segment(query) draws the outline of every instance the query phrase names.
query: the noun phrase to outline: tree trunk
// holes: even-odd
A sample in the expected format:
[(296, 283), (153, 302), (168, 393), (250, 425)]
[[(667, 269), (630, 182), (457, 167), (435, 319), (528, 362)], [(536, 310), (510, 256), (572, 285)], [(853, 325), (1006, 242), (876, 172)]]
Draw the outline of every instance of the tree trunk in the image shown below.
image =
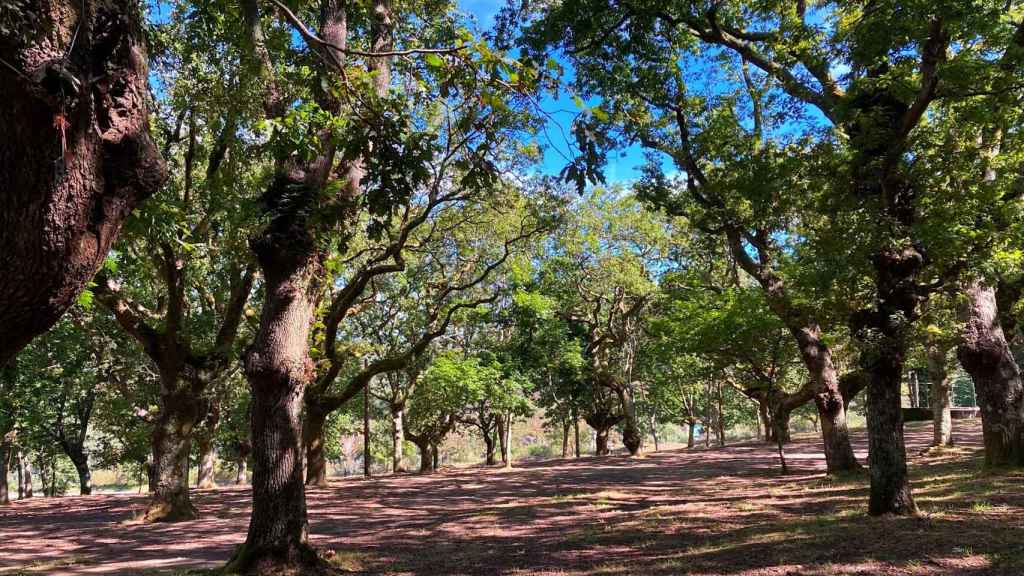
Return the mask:
[(327, 415), (307, 402), (306, 416), (303, 426), (303, 444), (305, 448), (306, 459), (305, 485), (327, 486), (325, 447), (324, 442), (324, 431)]
[(563, 432), (562, 439), (562, 451), (561, 458), (564, 459), (568, 458), (570, 453), (570, 434), (572, 426), (568, 418), (563, 420), (562, 431)]
[(303, 477), (302, 412), (304, 391), (315, 370), (308, 353), (308, 336), (313, 321), (321, 268), (321, 256), (306, 225), (304, 205), (316, 194), (304, 187), (303, 174), (278, 175), (265, 196), (269, 208), (285, 198), (289, 199), (288, 208), (272, 209), (273, 217), (260, 237), (252, 241), (252, 248), (263, 272), (265, 296), (258, 331), (245, 355), (244, 368), (251, 391), (251, 429), (253, 468), (252, 480), (253, 504), (246, 541), (236, 552), (225, 570), (246, 573), (254, 571), (281, 572), (319, 565), (319, 558), (308, 542), (308, 524)]
[(200, 405), (188, 386), (181, 383), (178, 373), (172, 369), (163, 371), (161, 378), (161, 390), (160, 409), (154, 428), (152, 443), (153, 464), (151, 482), (152, 496), (147, 508), (139, 519), (145, 522), (190, 520), (198, 517), (198, 512), (191, 502), (189, 495), (188, 474), (193, 430), (200, 417)]
[(687, 449), (693, 449), (695, 445), (695, 434), (696, 422), (690, 421), (688, 424), (688, 430)]
[(66, 452), (75, 467), (79, 479), (80, 495), (92, 495), (91, 472), (87, 455), (82, 447), (70, 447)]
[(609, 441), (609, 436), (610, 428), (600, 428), (595, 430), (595, 454), (599, 456), (604, 456), (610, 454)]
[(392, 407), (391, 413), (392, 419), (392, 472), (397, 473), (404, 471), (403, 463), (404, 449), (404, 406), (400, 407)]
[[(802, 355), (816, 389), (814, 400), (819, 417), (826, 462), (827, 473), (832, 474), (862, 470), (853, 451), (847, 420), (847, 407), (840, 386), (840, 381), (832, 360), (831, 349), (816, 337), (801, 345)], [(786, 436), (780, 440), (784, 442), (790, 441), (789, 430), (789, 413), (785, 418), (783, 431)], [(814, 334), (818, 335), (816, 327)]]
[(440, 463), (439, 447), (437, 443), (432, 443), (431, 448), (432, 457), (433, 463), (433, 471), (436, 471), (440, 468), (441, 462)]
[(31, 464), (28, 459), (28, 458), (22, 455), (23, 460), (24, 478), (23, 482), (24, 486), (24, 498), (33, 498), (33, 477)]
[(932, 339), (926, 345), (926, 352), (930, 386), (929, 399), (933, 416), (933, 446), (949, 446), (953, 445), (952, 436), (951, 403), (951, 383), (947, 368), (947, 347)]
[(722, 385), (719, 381), (716, 386), (716, 406), (715, 413), (716, 433), (718, 440), (719, 447), (726, 447), (725, 424), (725, 419), (723, 407)]
[(579, 426), (579, 420), (577, 416), (576, 417), (574, 411), (574, 419), (573, 423), (574, 431), (575, 458), (581, 458), (581, 442)]
[(435, 468), (433, 460), (433, 453), (431, 444), (425, 440), (413, 440), (414, 445), (417, 447), (420, 455), (420, 460), (419, 473), (424, 474), (432, 472)]
[(10, 504), (8, 481), (8, 465), (10, 460), (11, 448), (9, 444), (5, 443), (0, 443), (0, 505)]
[(495, 442), (490, 432), (484, 432), (482, 436), (485, 444), (485, 465), (491, 466), (496, 464), (495, 449)]
[(911, 370), (908, 377), (908, 397), (909, 407), (916, 408), (920, 406), (919, 395), (919, 384), (918, 375), (916, 370)]
[(508, 456), (509, 458), (507, 442), (508, 438), (506, 434), (506, 423), (503, 415), (498, 415), (497, 428), (499, 443), (499, 449), (503, 465), (508, 466)]
[(642, 436), (639, 428), (635, 405), (632, 393), (628, 386), (617, 386), (615, 390), (619, 400), (624, 418), (622, 440), (630, 455), (633, 456), (638, 455), (642, 441)]
[(371, 474), (372, 457), (370, 439), (370, 416), (369, 412), (370, 406), (369, 400), (370, 398), (369, 383), (363, 388), (363, 459), (364, 477), (369, 478)]
[[(504, 448), (502, 457), (505, 468), (512, 468), (512, 452), (511, 454), (512, 446), (511, 441), (512, 427), (513, 423), (511, 414), (506, 416), (505, 427), (503, 433), (504, 440), (503, 444)], [(501, 418), (499, 415), (499, 421)]]
[(1007, 342), (1000, 322), (994, 289), (975, 280), (965, 289), (966, 301), (960, 313), (964, 326), (957, 354), (961, 364), (973, 380), (978, 404), (981, 412), (986, 466), (1024, 466), (1024, 390), (1019, 369)]
[(147, 66), (145, 32), (139, 21), (139, 3), (127, 0), (88, 4), (87, 14), (78, 0), (52, 0), (31, 3), (31, 16), (15, 16), (0, 45), (0, 101), (0, 123), (5, 132), (0, 151), (0, 244), (6, 247), (0, 263), (0, 323), (6, 329), (0, 343), (0, 366), (35, 337), (49, 329), (70, 305), (99, 268), (125, 220), (139, 202), (158, 190), (166, 175), (158, 149), (149, 134)]
[(869, 505), (869, 514), (876, 515), (889, 513), (900, 514), (915, 514), (917, 510), (911, 494), (907, 470), (901, 407), (900, 381), (902, 373), (902, 353), (880, 351), (879, 358), (870, 370), (871, 379), (867, 399), (869, 443), (869, 462), (871, 481)]
[(25, 498), (25, 461), (23, 451), (19, 448), (16, 455), (17, 463), (17, 468), (16, 472), (17, 476), (18, 496), (18, 500)]
[(216, 487), (215, 472), (216, 455), (213, 444), (213, 439), (205, 436), (198, 440), (199, 461), (198, 464), (197, 487), (201, 489), (211, 489)]
[(784, 444), (792, 441), (791, 434), (791, 418), (792, 412), (789, 410), (778, 408), (771, 413), (770, 418), (772, 434), (772, 441), (776, 443), (780, 442)]
[(244, 485), (247, 481), (247, 456), (239, 456), (236, 461), (236, 472), (235, 485)]

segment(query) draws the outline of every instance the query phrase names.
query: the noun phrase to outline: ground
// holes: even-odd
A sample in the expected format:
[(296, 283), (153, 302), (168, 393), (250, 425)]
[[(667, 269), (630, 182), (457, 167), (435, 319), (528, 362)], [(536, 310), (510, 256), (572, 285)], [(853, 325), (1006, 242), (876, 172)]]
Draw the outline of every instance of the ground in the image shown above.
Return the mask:
[[(334, 552), (333, 562), (343, 570), (365, 574), (610, 575), (644, 574), (757, 575), (1022, 575), (1024, 566), (1024, 473), (982, 472), (979, 459), (980, 431), (977, 423), (956, 422), (958, 449), (922, 455), (930, 437), (929, 423), (907, 425), (916, 499), (924, 514), (916, 518), (867, 518), (865, 478), (827, 479), (819, 443), (813, 436), (800, 437), (786, 449), (792, 474), (780, 476), (775, 450), (753, 442), (720, 449), (658, 452), (638, 458), (614, 457), (546, 461), (511, 470), (461, 469), (429, 475), (340, 480), (308, 493), (312, 542)], [(144, 526), (121, 524), (144, 505), (144, 496), (114, 495), (52, 499), (37, 498), (0, 509), (0, 574), (190, 574), (223, 564), (246, 534), (249, 492), (242, 487), (195, 492), (202, 519), (193, 522)], [(858, 456), (864, 458), (864, 437), (857, 433)]]

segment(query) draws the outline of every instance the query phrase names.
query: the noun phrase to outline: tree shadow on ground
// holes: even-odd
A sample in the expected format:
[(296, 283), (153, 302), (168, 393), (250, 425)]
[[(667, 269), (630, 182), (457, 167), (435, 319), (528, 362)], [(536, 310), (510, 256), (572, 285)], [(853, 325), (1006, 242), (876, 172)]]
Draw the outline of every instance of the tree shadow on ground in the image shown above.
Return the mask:
[[(1024, 474), (983, 472), (979, 466), (980, 430), (976, 422), (957, 422), (959, 449), (921, 454), (931, 435), (927, 423), (908, 425), (908, 444), (917, 499), (926, 514), (918, 518), (867, 518), (866, 512), (867, 477), (828, 479), (818, 441), (814, 436), (799, 437), (786, 451), (792, 474), (781, 477), (773, 448), (751, 442), (721, 449), (666, 451), (635, 458), (617, 456), (531, 463), (512, 470), (478, 468), (453, 470), (426, 476), (399, 475), (369, 480), (347, 479), (308, 491), (312, 539), (317, 546), (338, 551), (348, 570), (376, 574), (583, 574), (606, 575), (651, 574), (780, 575), (787, 574), (1024, 575)], [(0, 517), (0, 573), (18, 566), (37, 573), (86, 574), (166, 573), (221, 564), (244, 538), (249, 510), (249, 490), (230, 488), (194, 493), (202, 518), (195, 522), (149, 526), (118, 524), (143, 505), (146, 498), (126, 495), (34, 500), (5, 509)], [(856, 448), (863, 459), (866, 440), (858, 436)]]

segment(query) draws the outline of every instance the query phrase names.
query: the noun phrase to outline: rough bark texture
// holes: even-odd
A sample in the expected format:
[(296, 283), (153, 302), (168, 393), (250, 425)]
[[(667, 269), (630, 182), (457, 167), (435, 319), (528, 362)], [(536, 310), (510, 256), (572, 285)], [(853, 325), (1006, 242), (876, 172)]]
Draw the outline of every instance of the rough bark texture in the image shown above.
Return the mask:
[(951, 379), (948, 372), (947, 365), (948, 347), (939, 342), (929, 341), (926, 346), (927, 362), (930, 386), (929, 399), (933, 416), (934, 446), (949, 446), (953, 445), (952, 432), (951, 403)]
[(123, 221), (139, 202), (156, 191), (165, 179), (164, 164), (148, 130), (147, 60), (138, 4), (131, 0), (83, 4), (73, 0), (46, 0), (30, 5), (38, 18), (8, 25), (21, 33), (0, 38), (0, 56), (9, 66), (0, 66), (0, 126), (5, 127), (0, 147), (0, 242), (5, 248), (0, 260), (0, 323), (6, 332), (0, 342), (0, 365), (56, 322), (99, 268), (121, 228)]
[(166, 370), (161, 376), (161, 407), (154, 426), (152, 441), (152, 460), (150, 483), (152, 494), (150, 503), (139, 519), (146, 522), (163, 521), (177, 521), (193, 519), (198, 516), (198, 511), (191, 502), (189, 494), (188, 473), (193, 430), (202, 415), (202, 404), (179, 382), (179, 374), (174, 370)]
[(687, 448), (693, 449), (695, 445), (695, 434), (696, 422), (690, 421), (687, 426), (688, 430), (687, 443)]
[(326, 421), (326, 414), (310, 407), (307, 402), (306, 416), (303, 426), (303, 443), (306, 453), (306, 465), (305, 484), (310, 485), (325, 486), (327, 482), (326, 467), (326, 459), (324, 451), (324, 428)]
[(197, 482), (197, 487), (201, 489), (207, 489), (216, 488), (215, 472), (216, 454), (213, 445), (212, 438), (200, 438), (197, 444), (199, 455)]
[(83, 449), (79, 448), (71, 451), (68, 455), (74, 466), (79, 479), (79, 489), (81, 495), (92, 495), (91, 472), (87, 455)]
[(433, 450), (431, 444), (426, 441), (417, 441), (413, 443), (416, 445), (420, 455), (420, 462), (419, 473), (430, 473), (435, 469), (434, 456)]
[(595, 455), (602, 456), (610, 454), (609, 439), (610, 428), (595, 428)]
[(1019, 369), (1004, 335), (1000, 322), (995, 290), (979, 281), (974, 281), (965, 289), (966, 301), (960, 312), (964, 326), (957, 354), (961, 364), (973, 379), (978, 404), (981, 410), (986, 466), (1024, 466), (1024, 390)]
[[(491, 432), (487, 432), (482, 435), (485, 445), (485, 464), (489, 466), (496, 464), (495, 449), (495, 442)], [(565, 451), (566, 446), (563, 440), (563, 454)]]
[(623, 444), (628, 450), (630, 455), (634, 456), (638, 454), (642, 443), (642, 435), (639, 428), (635, 405), (633, 399), (632, 392), (627, 386), (621, 386), (616, 389), (616, 393), (619, 399), (624, 417), (623, 424)]
[[(314, 566), (320, 562), (308, 542), (308, 526), (303, 478), (302, 411), (303, 393), (315, 370), (308, 353), (308, 338), (314, 315), (322, 258), (305, 221), (305, 206), (315, 195), (304, 184), (305, 174), (292, 170), (288, 175), (278, 174), (264, 198), (273, 217), (263, 233), (251, 242), (264, 277), (265, 297), (259, 325), (254, 341), (245, 354), (244, 368), (252, 395), (251, 428), (253, 452), (253, 507), (246, 541), (228, 565), (228, 569), (243, 572), (271, 572), (297, 566)], [(286, 199), (293, 203), (287, 207), (280, 205)]]
[(906, 328), (916, 319), (920, 296), (917, 292), (917, 276), (923, 264), (923, 256), (914, 246), (882, 251), (874, 257), (875, 279), (878, 296), (875, 307), (861, 311), (851, 317), (851, 328), (864, 347), (861, 360), (868, 377), (867, 422), (869, 441), (870, 488), (869, 511), (871, 515), (889, 514), (906, 515), (917, 514), (917, 508), (912, 497), (907, 469), (901, 403), (901, 385), (907, 346)]

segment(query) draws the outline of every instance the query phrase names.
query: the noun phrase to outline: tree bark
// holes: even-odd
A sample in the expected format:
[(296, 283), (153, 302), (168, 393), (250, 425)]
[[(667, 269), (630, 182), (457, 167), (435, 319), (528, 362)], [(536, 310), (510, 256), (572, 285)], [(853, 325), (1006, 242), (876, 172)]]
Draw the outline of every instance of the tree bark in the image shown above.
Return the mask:
[(495, 449), (495, 442), (491, 432), (485, 431), (482, 435), (485, 445), (485, 465), (491, 466), (496, 464)]
[(431, 448), (433, 464), (433, 471), (437, 471), (439, 468), (441, 463), (440, 462), (439, 446), (436, 442), (431, 444)]
[(576, 417), (574, 411), (574, 418), (573, 422), (574, 432), (574, 436), (575, 458), (581, 458), (581, 442), (579, 426), (579, 420), (577, 416)]
[(929, 399), (933, 416), (933, 446), (949, 446), (953, 445), (952, 434), (951, 403), (951, 383), (947, 368), (948, 347), (930, 338), (926, 345), (926, 352), (930, 386)]
[(180, 373), (173, 368), (163, 370), (161, 376), (160, 410), (155, 423), (152, 441), (153, 460), (150, 482), (152, 496), (147, 508), (139, 519), (145, 522), (190, 520), (198, 517), (198, 511), (190, 501), (188, 480), (189, 462), (193, 430), (200, 418), (201, 407), (198, 400), (179, 379)]
[(628, 386), (623, 385), (614, 387), (619, 400), (624, 418), (623, 423), (623, 444), (627, 449), (631, 456), (636, 456), (639, 452), (642, 441), (642, 436), (639, 428), (635, 404), (632, 393)]
[[(512, 445), (511, 438), (513, 422), (513, 416), (509, 414), (503, 418), (505, 418), (505, 427), (503, 432), (504, 442), (503, 441), (504, 449), (502, 457), (505, 468), (512, 468)], [(499, 420), (502, 418), (500, 415)]]
[(414, 445), (416, 445), (420, 455), (420, 463), (419, 472), (423, 474), (432, 472), (435, 468), (433, 458), (433, 453), (431, 444), (427, 441), (423, 440), (424, 441), (414, 441)]
[(1019, 369), (1007, 342), (1000, 322), (995, 290), (979, 281), (974, 281), (965, 289), (966, 301), (960, 312), (964, 327), (957, 353), (961, 364), (973, 379), (978, 405), (981, 411), (986, 466), (1024, 466), (1024, 390)]
[(216, 488), (215, 472), (216, 456), (212, 438), (203, 437), (198, 440), (198, 448), (199, 456), (197, 480), (197, 487), (201, 489), (209, 489)]
[(404, 471), (403, 463), (404, 455), (404, 404), (403, 406), (393, 407), (391, 411), (392, 421), (392, 472), (397, 473)]
[(8, 23), (16, 32), (0, 39), (0, 56), (7, 65), (0, 66), (0, 125), (6, 130), (0, 149), (0, 202), (5, 208), (0, 218), (0, 245), (5, 246), (5, 256), (0, 262), (0, 324), (6, 328), (0, 343), (0, 366), (35, 337), (50, 328), (70, 305), (99, 268), (128, 215), (144, 199), (161, 187), (166, 172), (158, 150), (149, 133), (147, 59), (138, 3), (128, 0), (83, 4), (75, 0), (49, 0), (31, 4), (33, 17)]
[(503, 415), (498, 415), (497, 432), (499, 440), (499, 449), (503, 465), (508, 465), (508, 460), (509, 456), (508, 451), (506, 429), (506, 423)]
[(363, 459), (364, 477), (369, 478), (371, 474), (372, 457), (370, 439), (370, 416), (369, 412), (370, 406), (369, 401), (370, 397), (369, 384), (363, 390)]
[(76, 470), (79, 479), (80, 495), (92, 495), (91, 472), (86, 452), (80, 447), (74, 447), (70, 450), (66, 451)]
[(8, 443), (4, 442), (0, 444), (0, 505), (5, 505), (10, 504), (8, 481), (8, 465), (10, 460), (11, 448)]
[(16, 466), (18, 498), (19, 500), (25, 498), (25, 459), (22, 450), (19, 448), (16, 453), (17, 464)]
[(692, 449), (695, 445), (695, 434), (696, 422), (690, 421), (688, 424), (688, 431), (687, 448)]
[[(244, 368), (252, 394), (251, 431), (253, 454), (253, 505), (246, 542), (237, 550), (226, 570), (242, 572), (281, 570), (320, 564), (317, 554), (308, 543), (308, 524), (303, 477), (302, 416), (303, 393), (316, 370), (308, 354), (308, 337), (313, 320), (323, 256), (306, 224), (305, 207), (316, 194), (304, 185), (304, 174), (292, 170), (286, 174), (278, 174), (264, 198), (274, 216), (261, 235), (251, 243), (264, 277), (265, 296), (258, 331), (244, 358)], [(291, 204), (276, 210), (272, 209), (287, 197)]]
[(610, 454), (609, 439), (610, 428), (599, 428), (595, 430), (595, 454), (599, 456), (604, 456)]
[(563, 432), (562, 439), (562, 452), (561, 457), (564, 459), (568, 457), (569, 451), (569, 442), (570, 424), (567, 418), (563, 421), (562, 432)]
[(33, 498), (33, 477), (31, 465), (27, 457), (26, 458), (22, 453), (24, 473), (24, 478), (23, 482), (24, 486), (24, 498)]
[(325, 447), (324, 442), (324, 429), (327, 415), (307, 402), (306, 418), (303, 424), (303, 444), (305, 448), (306, 459), (305, 485), (327, 486)]

